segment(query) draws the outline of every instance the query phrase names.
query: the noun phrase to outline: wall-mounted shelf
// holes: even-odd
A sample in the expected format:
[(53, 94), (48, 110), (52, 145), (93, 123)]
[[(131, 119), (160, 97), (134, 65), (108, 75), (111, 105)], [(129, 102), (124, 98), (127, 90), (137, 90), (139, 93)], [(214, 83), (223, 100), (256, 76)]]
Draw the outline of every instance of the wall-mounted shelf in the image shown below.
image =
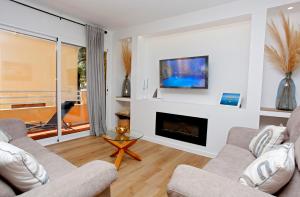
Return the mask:
[(274, 117), (285, 118), (289, 118), (291, 114), (291, 112), (279, 110), (277, 110), (273, 108), (266, 108), (262, 107), (260, 112), (260, 116)]
[(126, 97), (115, 97), (116, 102), (117, 101), (124, 102), (129, 102), (132, 100), (130, 98)]

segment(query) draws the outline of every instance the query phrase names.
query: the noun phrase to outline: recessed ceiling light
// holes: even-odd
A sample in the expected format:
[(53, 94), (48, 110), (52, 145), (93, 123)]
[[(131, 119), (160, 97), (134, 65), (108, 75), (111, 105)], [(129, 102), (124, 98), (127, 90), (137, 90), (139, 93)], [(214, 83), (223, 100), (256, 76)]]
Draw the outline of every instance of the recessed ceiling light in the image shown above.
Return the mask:
[(294, 7), (290, 6), (292, 7), (289, 7), (286, 9), (290, 10), (294, 9)]

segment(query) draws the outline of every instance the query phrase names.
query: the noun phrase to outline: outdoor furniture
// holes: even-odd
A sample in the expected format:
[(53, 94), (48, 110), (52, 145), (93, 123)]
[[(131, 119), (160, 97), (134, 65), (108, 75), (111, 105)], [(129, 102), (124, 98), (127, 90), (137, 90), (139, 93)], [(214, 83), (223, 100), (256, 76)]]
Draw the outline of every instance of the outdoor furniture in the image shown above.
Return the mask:
[[(31, 131), (34, 130), (42, 130), (57, 129), (57, 111), (49, 120), (47, 123), (41, 123), (43, 122), (38, 123), (34, 123), (26, 124), (26, 128)], [(72, 108), (75, 105), (76, 101), (66, 101), (61, 104), (61, 111), (62, 127), (65, 129), (72, 129), (64, 120), (64, 118), (66, 115)]]

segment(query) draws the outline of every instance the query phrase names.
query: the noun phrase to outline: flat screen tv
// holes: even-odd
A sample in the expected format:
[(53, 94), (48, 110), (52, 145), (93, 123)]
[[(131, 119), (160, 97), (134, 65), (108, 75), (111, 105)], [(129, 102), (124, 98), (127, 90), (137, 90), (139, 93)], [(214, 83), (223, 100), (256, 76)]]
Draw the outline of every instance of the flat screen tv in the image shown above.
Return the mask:
[(197, 56), (199, 57), (194, 57), (180, 58), (172, 59), (160, 60), (160, 88), (193, 88), (208, 89), (208, 56)]

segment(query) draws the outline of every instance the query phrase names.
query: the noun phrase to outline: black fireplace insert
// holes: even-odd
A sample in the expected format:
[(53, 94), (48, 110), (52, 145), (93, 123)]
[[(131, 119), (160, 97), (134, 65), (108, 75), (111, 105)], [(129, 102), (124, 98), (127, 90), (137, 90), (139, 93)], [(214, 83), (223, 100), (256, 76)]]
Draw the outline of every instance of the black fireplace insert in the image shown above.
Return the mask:
[(156, 112), (156, 135), (157, 135), (174, 139), (195, 144), (199, 145), (206, 146), (207, 130), (208, 119), (195, 117), (186, 116), (166, 113), (158, 112)]

